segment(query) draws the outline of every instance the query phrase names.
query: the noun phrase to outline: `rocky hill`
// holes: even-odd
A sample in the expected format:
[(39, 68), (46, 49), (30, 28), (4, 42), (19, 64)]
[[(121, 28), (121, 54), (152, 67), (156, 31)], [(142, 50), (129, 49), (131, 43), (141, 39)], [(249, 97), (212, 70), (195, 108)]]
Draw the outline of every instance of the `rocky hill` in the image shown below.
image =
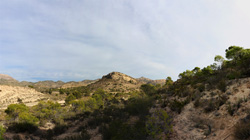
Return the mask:
[(122, 73), (118, 72), (112, 72), (104, 76), (99, 80), (96, 82), (89, 85), (90, 88), (95, 90), (99, 88), (103, 89), (109, 92), (116, 93), (121, 92), (125, 92), (138, 91), (140, 87), (143, 83), (134, 78)]
[(0, 74), (0, 80), (11, 80), (16, 81), (14, 78), (8, 75), (4, 74)]
[(165, 79), (152, 80), (148, 78), (142, 77), (136, 79), (141, 82), (146, 84), (150, 84), (157, 85), (157, 84), (164, 85), (166, 81)]
[(4, 74), (0, 74), (0, 84), (9, 85), (18, 85), (19, 82), (12, 77), (8, 75)]

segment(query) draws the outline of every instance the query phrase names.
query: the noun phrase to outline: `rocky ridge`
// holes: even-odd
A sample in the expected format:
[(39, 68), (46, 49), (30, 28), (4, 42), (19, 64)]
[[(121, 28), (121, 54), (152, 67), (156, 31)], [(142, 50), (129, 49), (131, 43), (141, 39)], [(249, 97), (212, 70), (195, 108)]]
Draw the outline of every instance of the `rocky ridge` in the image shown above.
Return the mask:
[(103, 77), (96, 82), (89, 85), (89, 87), (93, 90), (100, 88), (112, 93), (117, 93), (121, 92), (125, 93), (129, 92), (138, 91), (140, 87), (143, 83), (132, 77), (122, 73), (118, 72), (112, 72), (108, 74), (103, 76)]

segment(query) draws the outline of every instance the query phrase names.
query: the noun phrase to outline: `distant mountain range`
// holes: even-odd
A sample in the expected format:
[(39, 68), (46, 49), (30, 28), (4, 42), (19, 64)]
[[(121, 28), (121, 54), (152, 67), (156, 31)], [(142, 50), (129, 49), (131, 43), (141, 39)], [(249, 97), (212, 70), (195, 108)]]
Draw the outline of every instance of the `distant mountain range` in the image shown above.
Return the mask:
[[(123, 88), (125, 88), (129, 89), (132, 88), (136, 89), (139, 86), (143, 84), (151, 84), (155, 85), (158, 84), (162, 85), (165, 83), (165, 79), (156, 80), (152, 80), (148, 78), (142, 77), (137, 79), (122, 73), (118, 72), (111, 72), (100, 79), (94, 80), (85, 80), (77, 82), (75, 81), (66, 82), (60, 81), (55, 81), (49, 80), (36, 82), (32, 82), (24, 81), (20, 82), (8, 75), (4, 74), (0, 74), (0, 85), (4, 85), (17, 86), (28, 87), (26, 86), (32, 87), (36, 89), (40, 89), (59, 88), (70, 88), (75, 87), (88, 86), (88, 85), (92, 88), (98, 87), (101, 88), (113, 90), (123, 90), (121, 91), (127, 90)], [(122, 89), (116, 88), (120, 86), (122, 87)]]

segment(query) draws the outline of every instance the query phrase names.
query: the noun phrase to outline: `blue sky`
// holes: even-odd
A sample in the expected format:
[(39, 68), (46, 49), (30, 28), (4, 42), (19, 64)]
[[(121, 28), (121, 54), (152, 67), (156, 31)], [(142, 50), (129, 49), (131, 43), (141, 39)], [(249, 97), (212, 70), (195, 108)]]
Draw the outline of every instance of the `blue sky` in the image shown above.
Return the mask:
[(218, 54), (224, 56), (225, 49), (232, 45), (236, 45), (248, 48), (250, 45), (250, 11), (249, 9), (250, 1), (246, 0), (203, 0), (201, 1), (193, 0), (79, 0), (0, 0), (0, 73), (7, 74), (20, 81), (25, 80), (30, 81), (47, 80), (80, 81), (86, 79), (96, 79), (112, 71), (118, 71), (137, 78), (142, 76), (154, 79), (165, 79), (168, 75), (174, 79), (178, 79), (178, 74), (188, 69), (192, 69), (197, 66), (202, 68), (213, 63), (214, 56)]

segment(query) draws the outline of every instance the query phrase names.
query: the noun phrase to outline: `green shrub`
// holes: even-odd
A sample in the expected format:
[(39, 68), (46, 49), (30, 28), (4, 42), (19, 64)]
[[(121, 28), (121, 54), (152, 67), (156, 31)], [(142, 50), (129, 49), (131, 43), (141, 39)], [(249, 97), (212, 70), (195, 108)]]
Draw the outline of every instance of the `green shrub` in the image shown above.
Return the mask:
[(94, 94), (98, 94), (102, 96), (104, 98), (106, 96), (106, 92), (102, 89), (98, 88), (100, 89), (97, 89), (94, 93)]
[(142, 86), (140, 87), (142, 91), (146, 94), (151, 96), (152, 95), (156, 94), (157, 92), (157, 90), (155, 86), (151, 84), (142, 84), (144, 85), (140, 85)]
[(240, 74), (242, 73), (236, 70), (235, 70), (233, 71), (232, 71), (225, 76), (230, 80), (239, 78), (242, 74)]
[(98, 109), (100, 107), (97, 105), (97, 101), (93, 98), (91, 97), (90, 99), (86, 101), (85, 105), (86, 109), (86, 111), (91, 111), (89, 112), (96, 110), (94, 109)]
[(73, 94), (77, 100), (78, 99), (81, 98), (83, 95), (84, 94), (78, 91), (76, 89), (73, 93)]
[(0, 140), (4, 140), (3, 136), (6, 130), (1, 124), (0, 126)]
[(33, 107), (33, 111), (35, 116), (41, 120), (52, 120), (57, 117), (55, 116), (59, 114), (62, 109), (61, 110), (61, 105), (59, 103), (55, 102), (55, 103), (51, 101), (46, 101), (48, 102), (41, 101), (41, 102)]
[(134, 125), (128, 124), (121, 120), (114, 120), (116, 121), (112, 121), (109, 125), (102, 125), (100, 128), (101, 132), (103, 135), (103, 139), (106, 140), (142, 140), (146, 139), (147, 134), (146, 133), (145, 127), (145, 123), (140, 123), (140, 121)]
[(61, 95), (65, 93), (65, 90), (60, 88), (59, 91), (59, 92)]
[(183, 101), (179, 101), (175, 99), (172, 101), (170, 101), (170, 109), (173, 111), (177, 111), (175, 112), (181, 113), (182, 109), (189, 101), (188, 99), (187, 99)]
[(72, 94), (70, 94), (66, 97), (65, 102), (67, 104), (71, 104), (69, 103), (77, 98)]
[(127, 104), (126, 105), (125, 109), (128, 113), (132, 115), (136, 115), (143, 116), (148, 114), (149, 109), (152, 105), (153, 101), (152, 99), (148, 97), (143, 97), (145, 98), (133, 98), (129, 99)]
[(16, 122), (11, 123), (9, 129), (14, 131), (17, 132), (27, 132), (31, 133), (35, 131), (36, 131), (37, 127), (38, 119), (29, 112), (21, 112), (18, 116), (18, 121)]
[(30, 111), (29, 110), (29, 108), (24, 104), (10, 104), (5, 111), (5, 113), (7, 113), (9, 117), (14, 119), (14, 120), (18, 117), (19, 113), (24, 112)]
[(165, 85), (168, 87), (172, 85), (173, 83), (173, 81), (171, 77), (167, 77), (166, 80)]
[(28, 85), (29, 88), (34, 88), (34, 86), (32, 85)]
[(156, 138), (158, 139), (162, 139), (162, 138), (158, 136), (162, 133), (166, 134), (165, 135), (165, 136), (169, 136), (169, 135), (172, 131), (172, 123), (171, 125), (172, 120), (170, 116), (167, 113), (167, 112), (162, 109), (159, 109), (155, 111), (154, 112), (151, 116), (148, 117), (146, 124), (146, 128), (148, 135), (154, 139)]
[(38, 118), (37, 118), (30, 113), (28, 112), (23, 112), (19, 114), (19, 123), (25, 123), (30, 124), (36, 126), (38, 121)]
[(85, 109), (85, 105), (84, 101), (80, 100), (76, 101), (71, 101), (71, 105), (72, 105), (74, 111), (77, 112), (83, 112)]
[(28, 107), (26, 105), (22, 104), (12, 104), (8, 106), (8, 107), (5, 111), (7, 114), (10, 121), (9, 123), (10, 123), (9, 129), (14, 131), (17, 132), (34, 132), (37, 128), (38, 118), (37, 118), (30, 112)]
[(96, 102), (97, 106), (104, 108), (104, 96), (100, 94), (95, 94), (91, 97), (96, 100)]
[(58, 122), (63, 121), (63, 120), (68, 114), (69, 116), (71, 112), (65, 113), (65, 109), (62, 108), (60, 104), (56, 102), (48, 101), (46, 102), (42, 101), (37, 104), (38, 105), (33, 106), (31, 112), (32, 112), (34, 116), (38, 118), (40, 122), (39, 123), (40, 126), (45, 126), (43, 125), (50, 121), (55, 123), (58, 124)]

